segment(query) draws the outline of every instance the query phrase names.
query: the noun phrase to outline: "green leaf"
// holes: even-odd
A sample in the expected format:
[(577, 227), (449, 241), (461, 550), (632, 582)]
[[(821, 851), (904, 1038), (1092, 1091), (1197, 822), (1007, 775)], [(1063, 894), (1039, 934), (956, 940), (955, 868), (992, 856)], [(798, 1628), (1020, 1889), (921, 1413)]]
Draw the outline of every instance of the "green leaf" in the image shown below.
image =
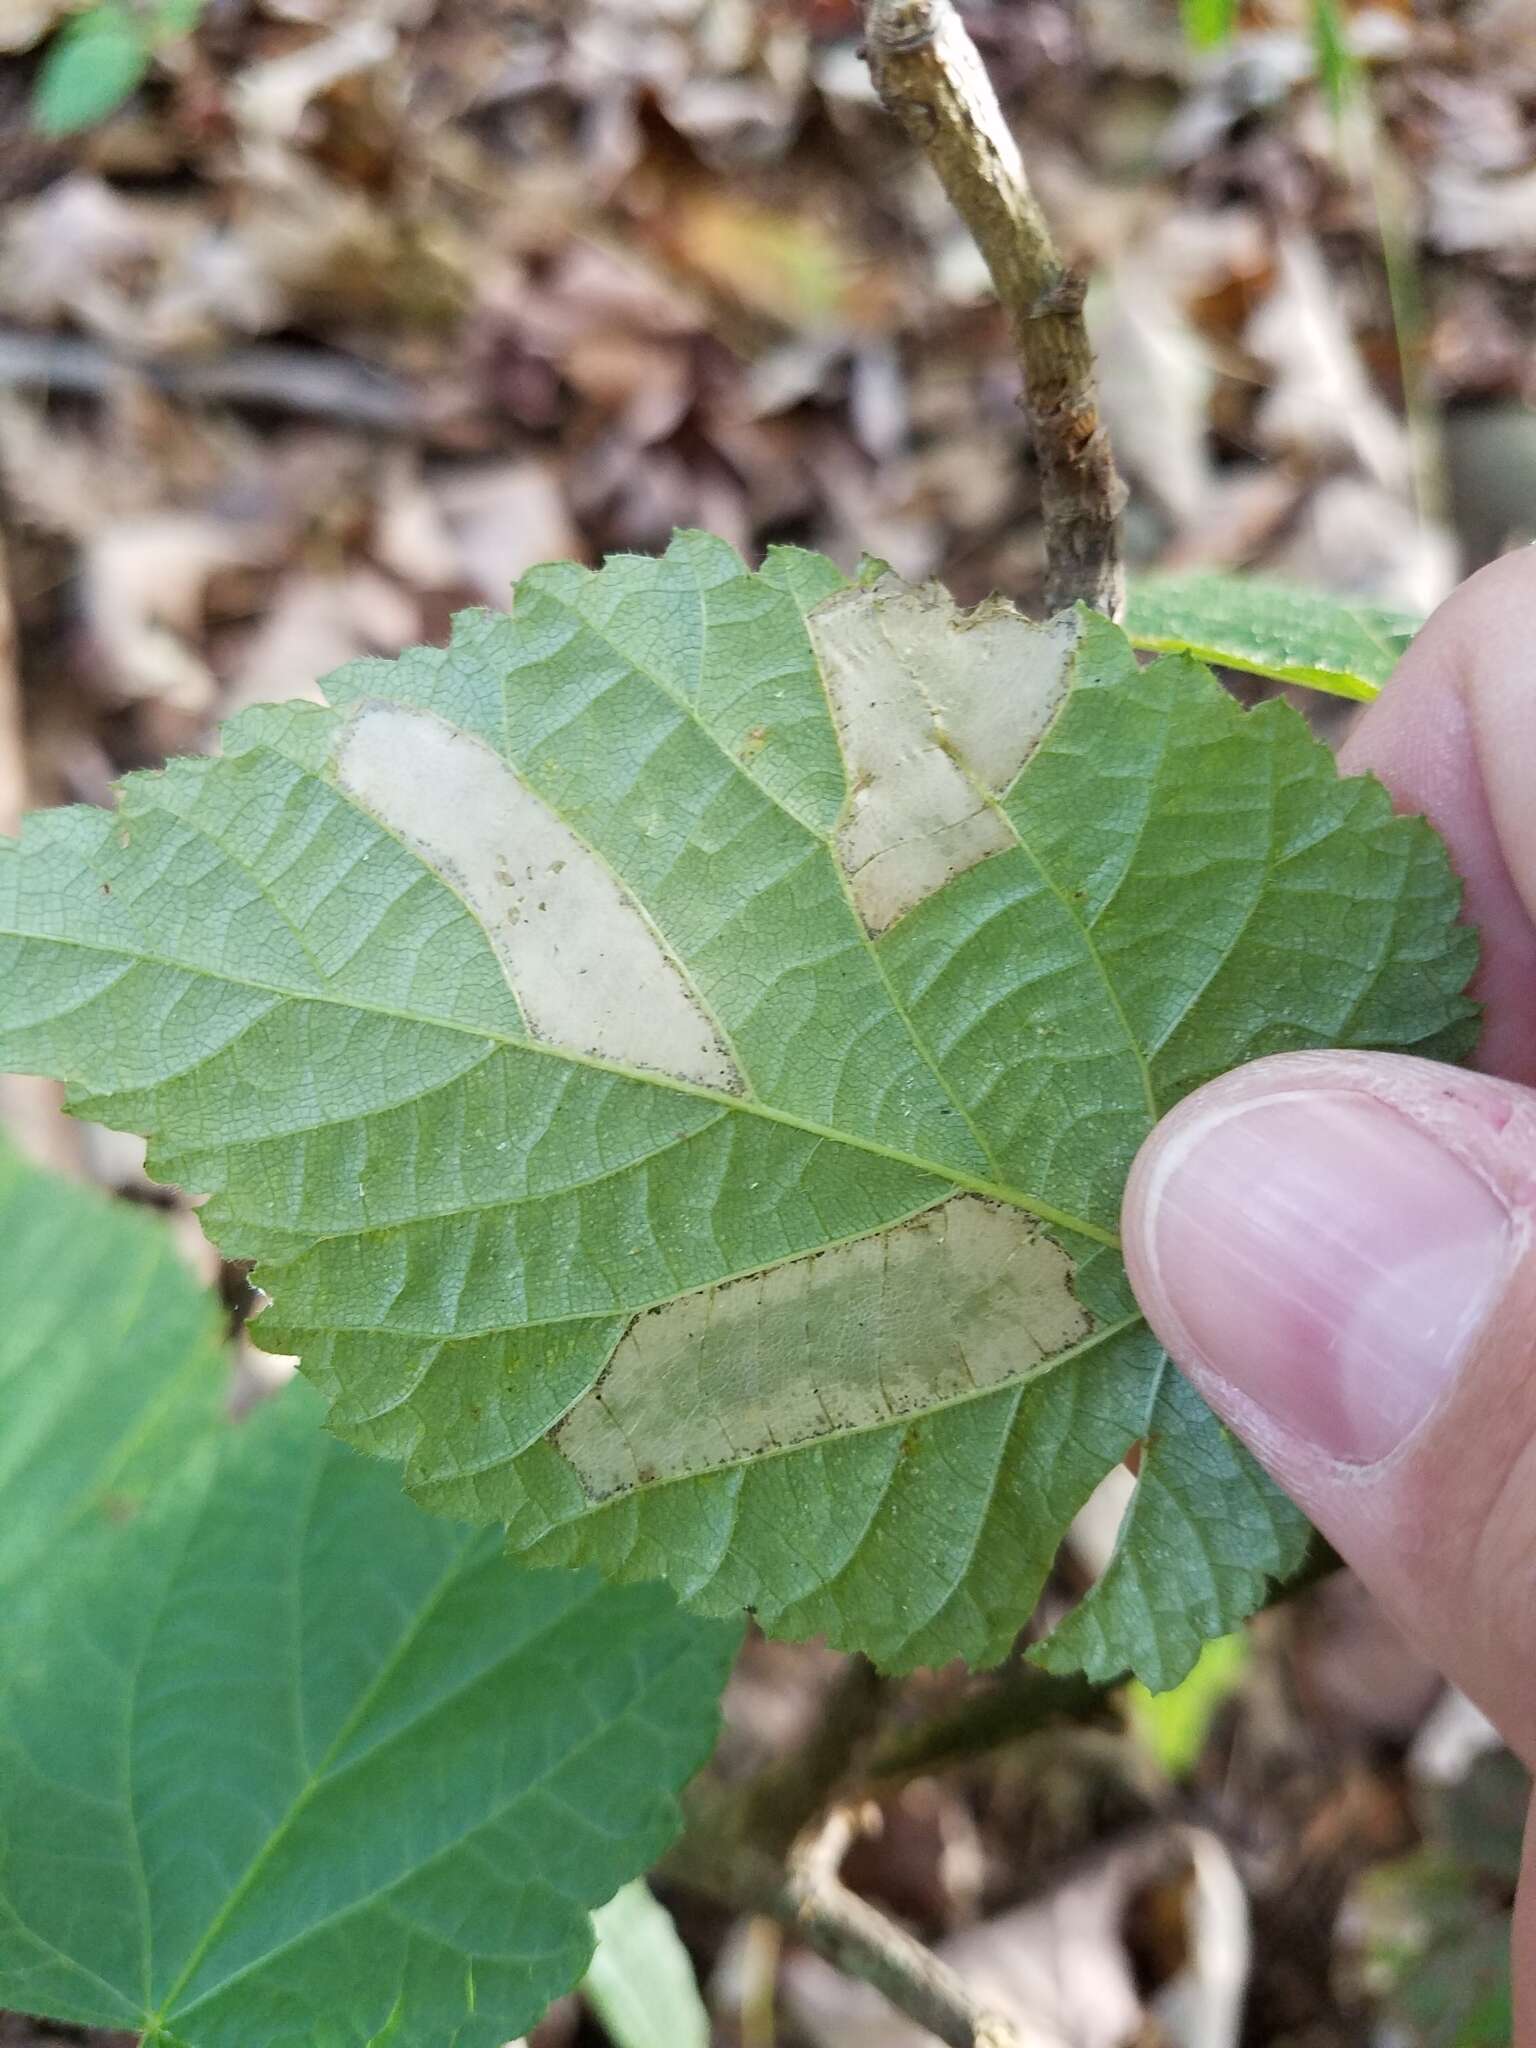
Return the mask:
[(1200, 660), (1361, 701), (1375, 698), (1421, 622), (1401, 613), (1260, 579), (1215, 574), (1145, 577), (1132, 589), (1125, 627), (1134, 645), (1147, 650), (1188, 652)]
[(1341, 113), (1358, 73), (1357, 61), (1350, 46), (1346, 21), (1336, 0), (1313, 0), (1313, 37), (1320, 81), (1335, 118)]
[(1131, 1722), (1166, 1774), (1176, 1780), (1186, 1777), (1203, 1754), (1217, 1713), (1238, 1688), (1249, 1665), (1249, 1639), (1244, 1632), (1238, 1632), (1208, 1642), (1188, 1675), (1173, 1689), (1156, 1695), (1134, 1681), (1127, 1689), (1127, 1704)]
[(121, 0), (102, 0), (100, 4), (68, 21), (50, 41), (35, 87), (34, 112), (38, 127), (47, 135), (60, 136), (86, 128), (105, 118), (129, 98), (147, 73), (152, 51), (151, 33), (141, 16)]
[(597, 1943), (582, 1989), (616, 2048), (709, 2048), (711, 2029), (692, 1966), (671, 1917), (641, 1879), (626, 1886), (593, 1917)]
[(1514, 1918), (1504, 1897), (1478, 1884), (1472, 1874), (1436, 1849), (1425, 1849), (1366, 1873), (1350, 1903), (1350, 1916), (1378, 2004), (1397, 2037), (1417, 2048), (1509, 2048), (1515, 2037), (1511, 1970)]
[(1418, 1788), (1423, 1846), (1365, 1874), (1347, 1908), (1361, 1956), (1384, 2013), (1417, 2048), (1506, 2048), (1514, 2038), (1511, 1968), (1513, 1922), (1509, 1906), (1521, 1873), (1523, 1827), (1531, 1795), (1530, 1773), (1508, 1750), (1493, 1749), (1476, 1756), (1459, 1782)]
[(187, 1274), (162, 1223), (143, 1212), (70, 1186), (0, 1146), (0, 1492), (0, 1598), (7, 1606), (58, 1546), (82, 1527), (134, 1515), (164, 1472), (181, 1463), (189, 1435), (211, 1424), (226, 1386), (218, 1305)]
[(1180, 0), (1181, 16), (1187, 38), (1196, 49), (1207, 50), (1217, 47), (1229, 40), (1236, 28), (1240, 11), (1240, 0)]
[[(592, 1948), (589, 1909), (662, 1851), (677, 1827), (676, 1789), (707, 1753), (735, 1631), (683, 1617), (661, 1589), (607, 1589), (587, 1574), (528, 1572), (508, 1562), (495, 1538), (418, 1514), (388, 1475), (322, 1433), (316, 1396), (301, 1384), (236, 1429), (211, 1419), (210, 1305), (151, 1224), (5, 1161), (0, 1211), (0, 1330), (31, 1325), (26, 1350), (7, 1348), (1, 1454), (7, 1471), (6, 1570), (16, 1567), (16, 1521), (32, 1514), (25, 1578), (8, 1583), (5, 1660), (0, 1676), (0, 2004), (80, 2024), (137, 2030), (182, 2048), (361, 2048), (389, 2041), (497, 2048), (581, 1976)], [(84, 1412), (81, 1367), (89, 1360), (104, 1418)]]
[(1253, 1055), (1327, 1042), (1453, 1052), (1469, 1043), (1473, 948), (1442, 847), (1368, 780), (1345, 781), (1285, 704), (1244, 712), (1191, 661), (1138, 666), (1124, 635), (1087, 612), (1034, 626), (998, 600), (962, 616), (936, 588), (850, 586), (818, 558), (779, 550), (755, 577), (719, 542), (683, 535), (663, 559), (535, 570), (519, 587), (514, 617), (464, 616), (450, 648), (356, 666), (329, 681), (332, 704), (260, 708), (226, 730), (223, 755), (127, 782), (120, 811), (44, 814), (0, 874), (0, 1062), (64, 1074), (81, 1113), (152, 1133), (152, 1171), (210, 1195), (203, 1221), (229, 1253), (261, 1260), (263, 1341), (300, 1355), (350, 1441), (405, 1463), (411, 1492), (446, 1515), (506, 1523), (521, 1552), (631, 1581), (666, 1576), (696, 1608), (863, 1648), (889, 1666), (1000, 1657), (1031, 1612), (1065, 1526), (1104, 1472), (1144, 1441), (1140, 1486), (1115, 1563), (1048, 1654), (1166, 1686), (1300, 1561), (1305, 1525), (1171, 1369), (1135, 1311), (1114, 1238), (1127, 1165), (1158, 1114), (1196, 1084)]

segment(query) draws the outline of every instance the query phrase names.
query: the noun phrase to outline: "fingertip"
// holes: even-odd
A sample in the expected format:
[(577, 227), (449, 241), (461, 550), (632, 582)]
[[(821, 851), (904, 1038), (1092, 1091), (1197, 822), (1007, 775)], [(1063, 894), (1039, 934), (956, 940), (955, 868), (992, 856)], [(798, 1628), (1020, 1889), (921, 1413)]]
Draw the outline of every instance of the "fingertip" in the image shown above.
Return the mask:
[(1402, 1055), (1326, 1052), (1262, 1060), (1198, 1091), (1161, 1123), (1134, 1164), (1122, 1212), (1126, 1265), (1151, 1326), (1207, 1399), (1435, 1660), (1483, 1705), (1522, 1754), (1536, 1754), (1536, 1615), (1527, 1594), (1536, 1523), (1536, 1093), (1500, 1079)]
[(1477, 1063), (1492, 1073), (1536, 1085), (1536, 894), (1536, 809), (1529, 796), (1536, 765), (1536, 549), (1527, 547), (1499, 560), (1468, 580), (1441, 606), (1414, 641), (1378, 700), (1361, 716), (1339, 755), (1344, 773), (1373, 773), (1387, 786), (1399, 811), (1424, 814), (1444, 838), (1464, 888), (1464, 916), (1479, 929), (1482, 958), (1472, 990), (1486, 1007)]
[(1459, 1126), (1479, 1112), (1455, 1070), (1394, 1055), (1316, 1054), (1262, 1060), (1197, 1093), (1175, 1112), (1144, 1151), (1126, 1193), (1127, 1266), (1154, 1327), (1238, 1426), (1258, 1411), (1325, 1459), (1365, 1464), (1389, 1457), (1438, 1406), (1518, 1253), (1520, 1238), (1505, 1191), (1486, 1172)]

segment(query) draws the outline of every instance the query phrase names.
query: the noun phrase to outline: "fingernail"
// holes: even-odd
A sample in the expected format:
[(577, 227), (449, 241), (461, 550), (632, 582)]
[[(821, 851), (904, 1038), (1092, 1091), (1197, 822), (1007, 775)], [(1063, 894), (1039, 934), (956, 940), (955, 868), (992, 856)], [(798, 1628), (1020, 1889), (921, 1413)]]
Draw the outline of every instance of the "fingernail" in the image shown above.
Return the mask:
[(1142, 1275), (1133, 1272), (1152, 1318), (1177, 1348), (1332, 1458), (1372, 1464), (1394, 1450), (1438, 1404), (1455, 1377), (1514, 1260), (1516, 1235), (1504, 1203), (1459, 1157), (1401, 1113), (1365, 1092), (1304, 1088), (1220, 1103), (1170, 1133), (1142, 1185), (1139, 1201)]

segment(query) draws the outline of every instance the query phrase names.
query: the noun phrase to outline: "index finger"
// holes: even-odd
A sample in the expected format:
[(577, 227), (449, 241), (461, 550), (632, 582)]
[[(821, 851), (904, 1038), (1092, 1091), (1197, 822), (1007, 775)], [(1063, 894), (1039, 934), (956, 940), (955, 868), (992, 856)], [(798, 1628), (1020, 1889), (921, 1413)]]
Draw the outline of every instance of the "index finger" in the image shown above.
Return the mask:
[(1363, 714), (1339, 756), (1346, 773), (1373, 772), (1388, 786), (1398, 810), (1423, 812), (1439, 830), (1465, 883), (1464, 914), (1480, 928), (1483, 955), (1472, 992), (1486, 1005), (1476, 1065), (1536, 1086), (1536, 549), (1527, 548), (1493, 563), (1460, 587), (1438, 610), (1406, 653), (1380, 699)]

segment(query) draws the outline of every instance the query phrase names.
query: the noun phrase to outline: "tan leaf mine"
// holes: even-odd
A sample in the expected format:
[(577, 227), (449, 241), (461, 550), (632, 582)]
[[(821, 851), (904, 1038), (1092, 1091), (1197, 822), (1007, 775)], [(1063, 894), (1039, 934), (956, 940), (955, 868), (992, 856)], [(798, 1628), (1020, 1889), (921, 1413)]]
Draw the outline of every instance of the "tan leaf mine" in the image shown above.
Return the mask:
[(740, 1091), (743, 1081), (704, 1008), (640, 909), (601, 861), (489, 746), (426, 713), (399, 705), (376, 703), (363, 706), (344, 733), (334, 764), (339, 785), (461, 895), (488, 935), (533, 1035), (567, 1049), (721, 1090)]
[(552, 1440), (594, 1501), (652, 1483), (681, 1479), (841, 1432), (871, 1427), (1016, 1378), (1090, 1335), (1094, 1323), (1073, 1292), (1074, 1263), (1029, 1217), (975, 1196), (962, 1194), (885, 1231), (686, 1296), (639, 1316), (623, 1335), (600, 1381), (565, 1415)]
[(962, 613), (936, 583), (912, 588), (888, 576), (871, 589), (855, 588), (824, 603), (807, 620), (838, 730), (851, 796), (836, 842), (858, 912), (871, 934), (879, 934), (954, 876), (1014, 843), (1010, 825), (988, 799), (1008, 788), (1039, 741), (1069, 688), (1069, 662), (1078, 627), (1070, 614), (1039, 625), (999, 598)]

